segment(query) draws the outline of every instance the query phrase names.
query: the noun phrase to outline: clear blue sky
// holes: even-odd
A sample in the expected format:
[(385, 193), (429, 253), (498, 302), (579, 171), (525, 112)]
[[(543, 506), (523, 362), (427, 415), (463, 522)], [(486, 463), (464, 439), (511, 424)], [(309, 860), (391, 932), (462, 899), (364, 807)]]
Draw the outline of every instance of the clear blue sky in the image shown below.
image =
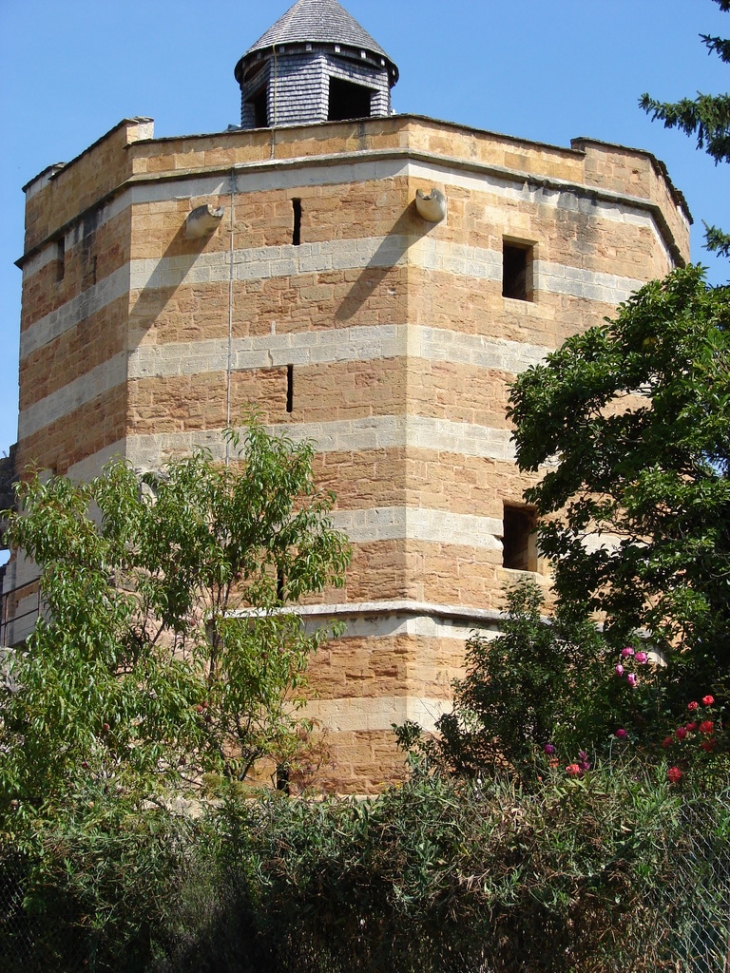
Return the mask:
[[(694, 217), (693, 257), (711, 266), (710, 279), (717, 284), (728, 279), (730, 268), (701, 250), (703, 219), (730, 228), (730, 167), (717, 167), (685, 137), (652, 124), (636, 105), (642, 91), (669, 101), (699, 90), (716, 93), (730, 89), (730, 70), (705, 52), (699, 33), (730, 35), (730, 17), (709, 0), (469, 0), (344, 0), (344, 5), (399, 65), (401, 78), (394, 91), (394, 108), (563, 146), (581, 135), (648, 149), (665, 162), (676, 185), (685, 193)], [(15, 441), (17, 428), (17, 361), (21, 275), (13, 263), (23, 251), (23, 184), (53, 162), (68, 161), (126, 116), (153, 116), (158, 137), (218, 131), (239, 120), (239, 92), (232, 72), (239, 57), (291, 4), (285, 0), (0, 0), (0, 207), (4, 228), (0, 241), (0, 454)]]

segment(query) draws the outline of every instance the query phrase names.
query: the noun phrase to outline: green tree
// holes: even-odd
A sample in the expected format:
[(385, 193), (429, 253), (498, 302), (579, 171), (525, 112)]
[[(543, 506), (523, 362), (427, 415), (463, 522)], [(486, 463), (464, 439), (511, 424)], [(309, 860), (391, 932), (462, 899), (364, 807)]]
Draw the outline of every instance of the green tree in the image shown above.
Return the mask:
[(332, 528), (329, 517), (333, 496), (317, 490), (312, 478), (312, 446), (272, 436), (253, 420), (239, 449), (238, 459), (230, 466), (214, 463), (203, 450), (169, 464), (162, 474), (139, 477), (129, 466), (117, 462), (90, 483), (75, 484), (63, 477), (32, 477), (20, 487), (21, 513), (10, 517), (9, 540), (40, 566), (44, 613), (14, 663), (15, 692), (6, 691), (0, 703), (0, 811), (11, 809), (17, 815), (87, 787), (90, 778), (112, 789), (155, 795), (168, 783), (196, 785), (205, 771), (242, 781), (261, 757), (289, 761), (302, 731), (297, 715), (309, 656), (330, 634), (324, 629), (308, 633), (287, 604), (331, 584), (340, 586), (350, 556), (346, 538)]
[(627, 656), (614, 649), (594, 621), (565, 610), (561, 604), (549, 619), (545, 617), (542, 590), (532, 580), (523, 580), (507, 591), (507, 609), (500, 635), (492, 640), (475, 632), (467, 642), (464, 678), (453, 681), (453, 709), (436, 720), (436, 734), (425, 736), (417, 723), (409, 722), (395, 729), (400, 747), (409, 753), (416, 768), (441, 771), (459, 777), (487, 780), (505, 773), (528, 789), (540, 785), (550, 757), (562, 767), (576, 762), (583, 772), (630, 740), (632, 752), (648, 753), (668, 732), (665, 713), (667, 693), (661, 670), (651, 664), (639, 645), (637, 661), (633, 648)]
[(564, 610), (605, 613), (607, 637), (617, 646), (637, 629), (648, 629), (667, 656), (689, 665), (701, 680), (730, 673), (730, 298), (725, 290), (708, 288), (701, 268), (689, 267), (645, 286), (621, 307), (617, 319), (570, 339), (544, 362), (521, 375), (513, 386), (509, 414), (515, 424), (516, 459), (522, 470), (544, 470), (544, 478), (526, 494), (543, 519), (539, 532), (540, 547), (553, 561), (557, 594)]
[[(695, 99), (685, 98), (673, 103), (658, 101), (646, 93), (640, 98), (639, 105), (655, 119), (661, 120), (667, 128), (677, 128), (689, 135), (696, 135), (698, 148), (707, 152), (717, 162), (730, 162), (730, 94), (708, 95), (699, 93)], [(716, 227), (706, 225), (706, 244), (708, 249), (730, 257), (730, 235)], [(716, 36), (702, 35), (702, 40), (710, 53), (718, 55), (724, 63), (730, 63), (730, 40)], [(714, 0), (723, 12), (730, 12), (730, 0)]]

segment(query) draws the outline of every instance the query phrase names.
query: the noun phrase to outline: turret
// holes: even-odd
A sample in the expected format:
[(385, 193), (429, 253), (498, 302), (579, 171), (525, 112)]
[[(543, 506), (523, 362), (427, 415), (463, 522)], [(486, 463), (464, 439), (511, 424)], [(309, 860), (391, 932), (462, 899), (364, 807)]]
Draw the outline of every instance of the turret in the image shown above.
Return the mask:
[(391, 89), (398, 79), (398, 68), (377, 43), (336, 0), (298, 0), (243, 56), (236, 66), (235, 75), (241, 89), (241, 127), (245, 129), (391, 115)]

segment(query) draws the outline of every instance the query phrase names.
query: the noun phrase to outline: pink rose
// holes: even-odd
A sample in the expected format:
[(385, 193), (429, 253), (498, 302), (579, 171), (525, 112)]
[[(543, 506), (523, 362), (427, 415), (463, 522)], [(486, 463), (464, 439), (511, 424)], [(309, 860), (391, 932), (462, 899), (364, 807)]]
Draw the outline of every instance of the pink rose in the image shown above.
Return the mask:
[(647, 663), (648, 659), (648, 655), (645, 652), (641, 651), (636, 653), (635, 658), (636, 662), (643, 665)]
[(621, 652), (621, 656), (624, 658), (628, 658), (634, 655), (634, 649), (631, 647), (625, 647)]
[(624, 674), (624, 667), (620, 663), (615, 666), (615, 672), (617, 676), (622, 677)]

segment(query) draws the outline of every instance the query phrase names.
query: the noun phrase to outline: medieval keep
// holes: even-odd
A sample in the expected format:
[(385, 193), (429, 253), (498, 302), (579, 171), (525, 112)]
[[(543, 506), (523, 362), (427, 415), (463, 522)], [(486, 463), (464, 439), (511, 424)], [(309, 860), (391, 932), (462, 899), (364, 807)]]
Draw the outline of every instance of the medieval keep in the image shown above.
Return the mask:
[[(510, 379), (570, 336), (599, 321), (642, 284), (688, 259), (690, 214), (660, 163), (648, 153), (583, 138), (564, 149), (414, 115), (392, 115), (391, 92), (399, 71), (385, 50), (334, 0), (299, 0), (241, 58), (234, 70), (241, 92), (241, 127), (220, 134), (156, 139), (151, 118), (125, 119), (68, 164), (52, 166), (27, 183), (20, 349), (20, 414), (15, 466), (20, 472), (31, 462), (78, 479), (94, 475), (114, 456), (146, 471), (200, 443), (223, 457), (222, 429), (254, 403), (271, 428), (315, 441), (317, 482), (337, 492), (336, 525), (348, 532), (354, 551), (346, 587), (300, 609), (305, 616), (344, 621), (347, 631), (313, 659), (310, 713), (328, 728), (333, 761), (325, 776), (337, 790), (367, 792), (402, 772), (390, 725), (412, 717), (427, 726), (446, 708), (470, 630), (496, 631), (503, 584), (525, 570), (549, 585), (531, 534), (532, 516), (521, 500), (528, 480), (516, 471), (505, 409)], [(6, 569), (3, 592), (3, 644), (18, 645), (27, 636), (39, 607), (35, 569), (19, 556)]]

